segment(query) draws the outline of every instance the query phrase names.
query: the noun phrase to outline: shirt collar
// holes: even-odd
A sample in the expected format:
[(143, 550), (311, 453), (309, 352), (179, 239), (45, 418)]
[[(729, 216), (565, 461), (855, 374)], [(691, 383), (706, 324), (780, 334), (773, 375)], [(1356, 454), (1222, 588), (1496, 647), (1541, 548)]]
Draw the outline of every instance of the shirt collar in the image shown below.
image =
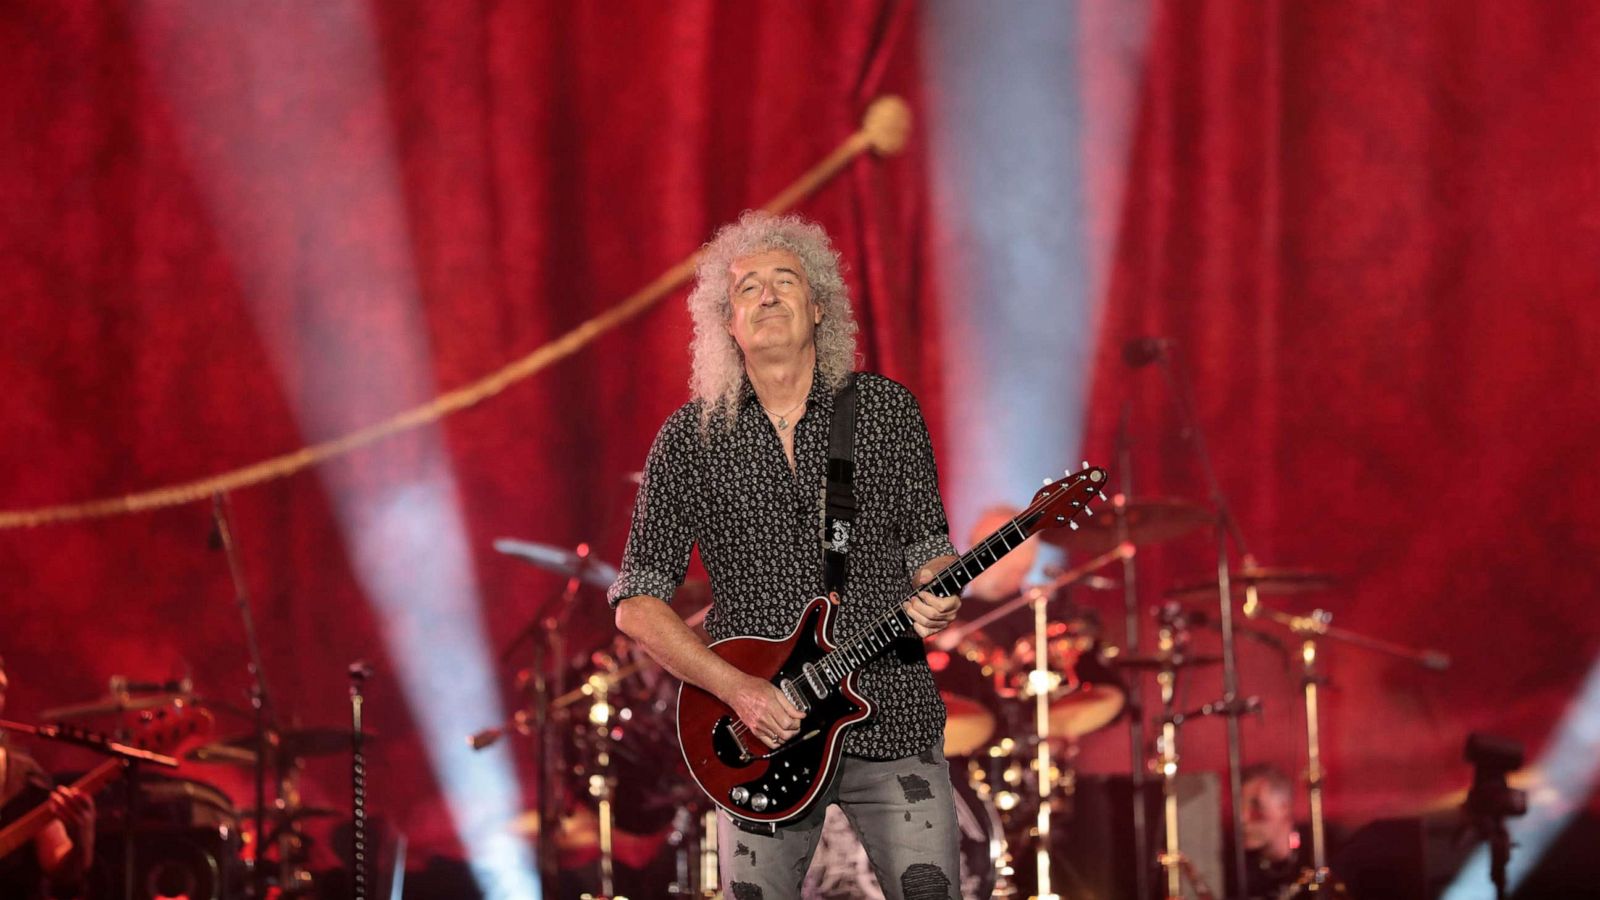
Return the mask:
[[(815, 367), (805, 407), (807, 418), (814, 413), (824, 416), (831, 416), (835, 392), (827, 384), (819, 367)], [(742, 378), (740, 393), (740, 406), (759, 406), (759, 402), (749, 377), (746, 373)]]

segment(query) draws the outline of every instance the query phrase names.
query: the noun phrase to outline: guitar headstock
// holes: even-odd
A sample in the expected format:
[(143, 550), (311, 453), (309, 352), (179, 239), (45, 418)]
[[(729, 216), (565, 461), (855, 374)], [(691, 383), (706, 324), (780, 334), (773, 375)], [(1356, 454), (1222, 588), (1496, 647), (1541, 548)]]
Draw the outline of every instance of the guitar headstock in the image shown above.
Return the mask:
[(1094, 515), (1089, 503), (1096, 499), (1105, 500), (1103, 490), (1109, 480), (1105, 469), (1084, 462), (1081, 470), (1074, 472), (1069, 470), (1062, 479), (1047, 482), (1035, 495), (1031, 504), (1018, 519), (1030, 535), (1048, 529), (1063, 527), (1077, 528), (1076, 518), (1080, 515)]

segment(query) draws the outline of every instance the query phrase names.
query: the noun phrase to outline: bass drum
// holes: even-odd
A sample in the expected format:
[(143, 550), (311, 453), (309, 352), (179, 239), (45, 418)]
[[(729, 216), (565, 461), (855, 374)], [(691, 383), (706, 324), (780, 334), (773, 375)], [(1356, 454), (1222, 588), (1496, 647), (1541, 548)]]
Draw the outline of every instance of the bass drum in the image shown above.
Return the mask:
[[(803, 900), (884, 900), (884, 895), (872, 870), (865, 851), (848, 819), (836, 804), (828, 808), (816, 852), (803, 882), (801, 894)], [(1001, 868), (1009, 865), (1004, 837), (996, 810), (964, 784), (954, 783), (954, 797), (959, 833), (961, 896), (966, 900), (988, 900), (994, 893)]]
[(947, 758), (965, 757), (987, 746), (997, 727), (996, 711), (1002, 708), (1003, 700), (1015, 697), (1015, 692), (1006, 686), (1011, 674), (1007, 654), (980, 630), (969, 633), (951, 650), (929, 649), (927, 659), (946, 709), (946, 723), (943, 750)]
[(124, 896), (122, 841), (130, 825), (135, 835), (135, 894), (137, 898), (186, 897), (195, 900), (223, 900), (237, 896), (245, 877), (241, 855), (240, 817), (227, 793), (206, 782), (142, 772), (131, 804), (126, 780), (114, 784), (100, 795), (96, 825), (99, 851), (88, 878), (88, 900), (121, 900)]

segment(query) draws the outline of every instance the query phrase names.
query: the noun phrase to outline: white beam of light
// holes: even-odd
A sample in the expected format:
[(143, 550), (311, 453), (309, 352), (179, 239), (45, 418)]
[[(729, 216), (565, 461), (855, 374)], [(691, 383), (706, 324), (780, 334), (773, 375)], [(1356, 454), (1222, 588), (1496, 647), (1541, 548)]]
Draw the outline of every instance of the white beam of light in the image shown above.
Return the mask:
[[(1533, 871), (1550, 845), (1557, 839), (1571, 817), (1580, 812), (1600, 777), (1600, 660), (1589, 671), (1584, 685), (1565, 713), (1553, 739), (1536, 764), (1534, 782), (1528, 786), (1528, 814), (1508, 821), (1508, 829), (1514, 845), (1507, 873), (1509, 894)], [(1442, 900), (1493, 900), (1495, 895), (1489, 872), (1489, 855), (1486, 847), (1477, 848), (1444, 895)]]
[[(436, 393), (383, 77), (370, 10), (363, 0), (262, 4), (245, 0), (172, 0), (132, 7), (146, 64), (172, 100), (174, 125), (192, 171), (301, 430), (310, 440), (321, 440), (382, 419)], [(520, 788), (506, 749), (472, 753), (464, 736), (502, 715), (456, 485), (439, 429), (429, 427), (320, 468), (359, 580), (379, 615), (387, 646), (475, 877), (489, 900), (538, 900), (532, 850), (508, 828), (517, 811)]]
[(447, 795), (458, 832), (468, 848), (475, 877), (488, 898), (538, 898), (527, 842), (507, 828), (519, 809), (510, 757), (504, 745), (474, 752), (463, 737), (500, 716), (498, 686), (484, 661), (491, 658), (478, 610), (478, 591), (470, 567), (470, 555), (455, 493), (448, 474), (442, 471), (434, 477), (384, 491), (356, 494), (339, 505), (359, 573), (382, 614), (388, 644), (403, 686), (426, 733), (430, 761)]
[(1079, 458), (1097, 315), (1120, 205), (1149, 17), (1144, 0), (1090, 0), (1061, 4), (1018, 4), (995, 16), (993, 5), (979, 0), (935, 0), (923, 20), (924, 70), (938, 103), (930, 109), (929, 134), (937, 249), (934, 259), (943, 291), (942, 323), (949, 419), (964, 423), (950, 438), (945, 492), (955, 532), (963, 535), (983, 509), (997, 502), (1023, 503), (1045, 476), (1058, 477)]

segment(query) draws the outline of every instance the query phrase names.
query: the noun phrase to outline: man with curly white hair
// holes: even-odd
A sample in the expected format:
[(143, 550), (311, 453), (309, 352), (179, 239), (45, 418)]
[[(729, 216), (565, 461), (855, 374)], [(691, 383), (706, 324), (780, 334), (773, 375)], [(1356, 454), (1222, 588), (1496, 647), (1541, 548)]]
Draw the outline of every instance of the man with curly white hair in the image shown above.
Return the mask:
[(609, 594), (618, 626), (675, 675), (728, 703), (758, 740), (775, 747), (796, 735), (804, 715), (771, 682), (742, 672), (711, 652), (668, 605), (697, 545), (711, 580), (713, 603), (704, 624), (712, 638), (786, 636), (809, 599), (826, 592), (822, 540), (828, 443), (836, 395), (853, 379), (856, 398), (853, 488), (857, 504), (835, 631), (846, 640), (901, 603), (919, 635), (865, 665), (857, 682), (877, 712), (844, 737), (842, 763), (828, 791), (807, 815), (768, 834), (746, 829), (723, 812), (718, 834), (724, 891), (737, 900), (796, 898), (829, 805), (837, 802), (859, 835), (884, 893), (891, 898), (959, 897), (958, 834), (948, 767), (941, 751), (945, 710), (922, 651), (921, 639), (944, 629), (955, 618), (960, 599), (916, 589), (954, 558), (928, 433), (916, 400), (905, 387), (883, 376), (854, 372), (856, 328), (838, 254), (822, 228), (799, 217), (748, 211), (703, 247), (689, 304), (695, 330), (690, 400), (665, 421), (647, 458), (620, 573)]

